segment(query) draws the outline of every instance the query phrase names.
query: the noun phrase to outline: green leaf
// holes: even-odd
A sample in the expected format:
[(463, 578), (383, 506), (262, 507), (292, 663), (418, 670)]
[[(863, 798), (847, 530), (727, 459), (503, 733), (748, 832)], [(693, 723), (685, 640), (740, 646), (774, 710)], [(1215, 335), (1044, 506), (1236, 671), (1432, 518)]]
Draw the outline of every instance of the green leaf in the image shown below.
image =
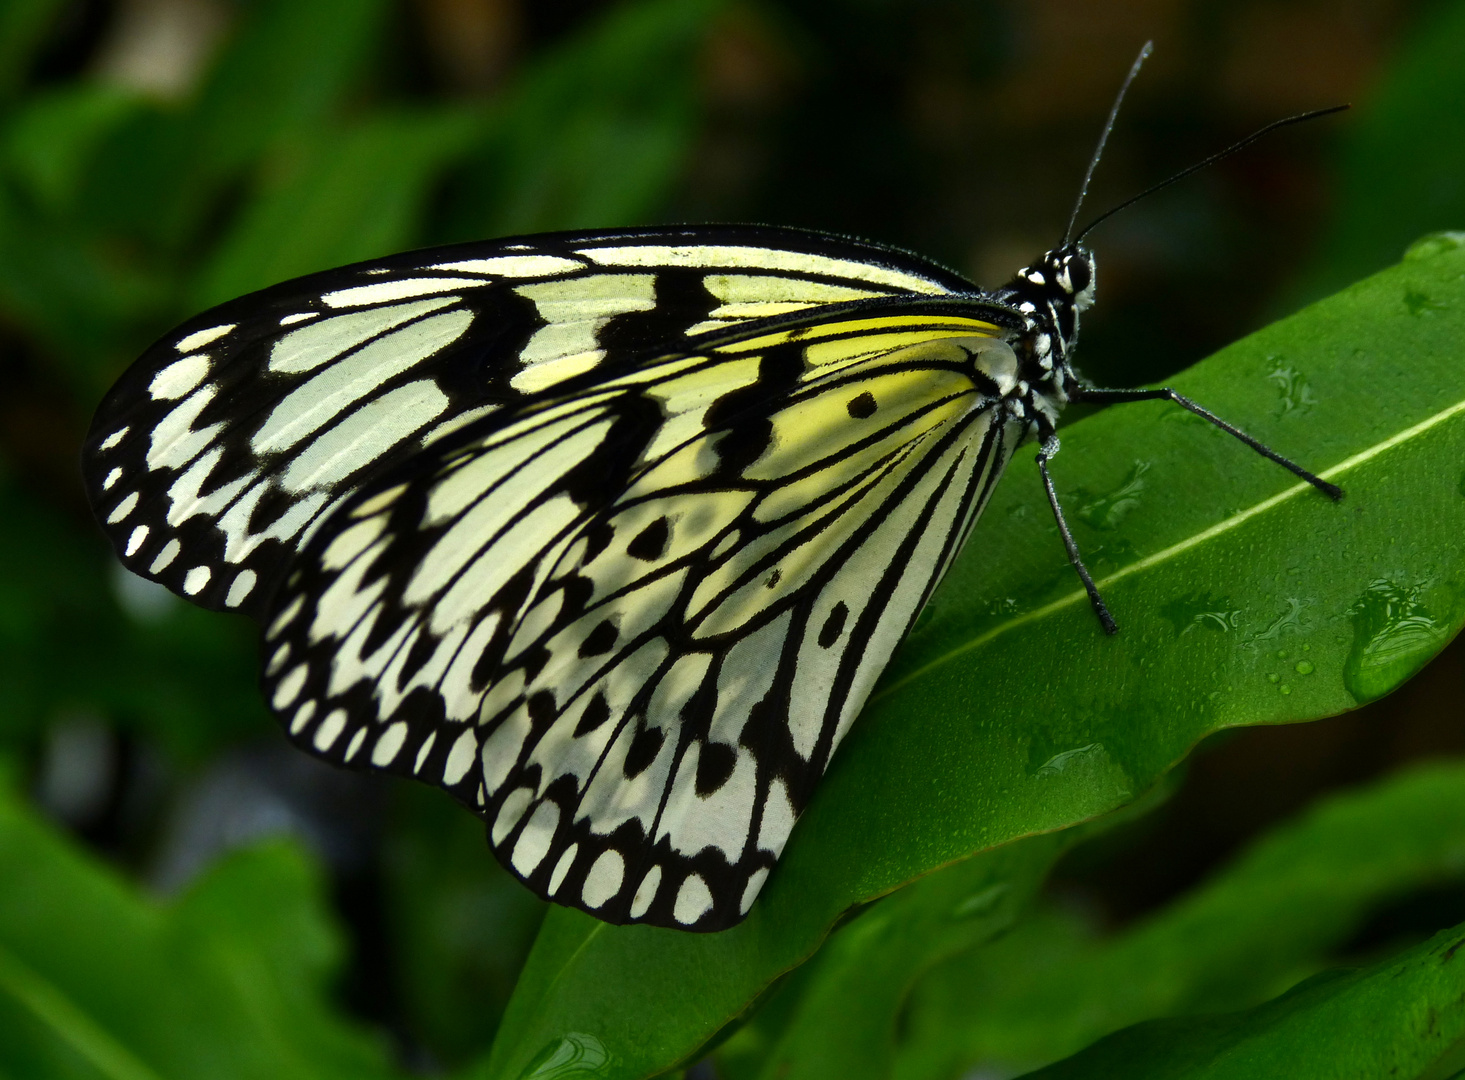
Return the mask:
[(7, 793), (0, 796), (0, 979), (0, 1073), (38, 1079), (100, 1075), (115, 1080), (218, 1080), (395, 1077), (381, 1041), (341, 1019), (328, 1005), (325, 989), (341, 955), (340, 940), (324, 915), (321, 881), (295, 848), (279, 842), (236, 854), (218, 865), (173, 904), (158, 904), (56, 835)]
[(499, 106), (499, 124), (461, 180), (450, 218), (454, 235), (496, 236), (556, 229), (603, 227), (640, 222), (664, 203), (696, 136), (700, 108), (695, 64), (722, 0), (644, 0), (622, 5), (539, 60), (507, 90)]
[(717, 1049), (718, 1074), (733, 1080), (754, 1076), (782, 1080), (833, 1075), (845, 1080), (884, 1080), (893, 1069), (898, 1032), (910, 1026), (907, 996), (921, 976), (943, 960), (973, 950), (995, 938), (1004, 938), (1024, 915), (1054, 862), (1077, 842), (1144, 815), (1169, 796), (1174, 786), (1167, 782), (1122, 811), (1071, 830), (1025, 838), (943, 868), (860, 910), (856, 919), (841, 926), (812, 960), (787, 978), (751, 1018)]
[(1335, 214), (1317, 253), (1316, 265), (1296, 293), (1308, 300), (1391, 263), (1410, 239), (1431, 230), (1455, 229), (1465, 221), (1465, 71), (1458, 58), (1465, 52), (1465, 1), (1453, 0), (1426, 8), (1385, 69), (1380, 84), (1369, 91), (1366, 102), (1343, 120)]
[(1157, 1017), (1230, 1010), (1257, 1005), (1317, 971), (1331, 951), (1349, 941), (1373, 910), (1401, 895), (1465, 880), (1465, 763), (1424, 765), (1369, 787), (1330, 799), (1256, 844), (1208, 884), (1126, 932), (1104, 941), (1069, 912), (1042, 910), (1001, 941), (944, 963), (923, 980), (911, 997), (896, 1075), (901, 1080), (936, 1080), (987, 1067), (1005, 1074), (1059, 1059), (1126, 1025)]
[(1465, 926), (1443, 932), (1401, 956), (1361, 971), (1324, 973), (1307, 981), (1275, 1001), (1245, 1013), (1148, 1022), (1112, 1036), (1081, 1054), (1028, 1076), (1030, 1080), (1222, 1080), (1250, 1078), (1421, 1077), (1428, 1068), (1428, 1080), (1448, 1080), (1465, 1064), (1465, 1004)]
[(418, 785), (401, 785), (396, 791), (381, 865), (387, 888), (387, 913), (399, 977), (396, 984), (413, 1038), (445, 1066), (456, 1066), (486, 1051), (547, 905), (502, 869), (485, 844), (483, 823), (441, 792)]
[(389, 12), (386, 0), (265, 0), (247, 6), (240, 26), (205, 80), (192, 116), (196, 140), (193, 155), (202, 168), (218, 173), (250, 164), (283, 137), (314, 136), (320, 124), (340, 111), (353, 87), (365, 76)]
[(73, 202), (100, 141), (143, 107), (140, 99), (132, 93), (101, 83), (72, 83), (28, 98), (10, 119), (4, 137), (6, 166), (38, 203), (52, 211), (66, 211)]
[[(1465, 620), (1465, 505), (1458, 462), (1465, 457), (1465, 396), (1459, 376), (1459, 342), (1465, 334), (1465, 248), (1451, 247), (1402, 264), (1241, 341), (1176, 379), (1176, 387), (1348, 488), (1339, 506), (1176, 407), (1155, 403), (1108, 410), (1067, 428), (1054, 472), (1064, 502), (1078, 506), (1124, 486), (1134, 509), (1073, 527), (1122, 629), (1115, 638), (1102, 635), (1068, 567), (1026, 452), (1015, 462), (975, 535), (853, 728), (748, 920), (731, 930), (704, 938), (645, 927), (612, 928), (570, 911), (554, 910), (547, 919), (495, 1044), (491, 1076), (513, 1077), (569, 1033), (598, 1039), (615, 1063), (606, 1076), (644, 1076), (686, 1059), (778, 976), (808, 958), (842, 912), (949, 862), (1028, 834), (1062, 828), (1113, 810), (1149, 787), (1205, 734), (1230, 726), (1315, 719), (1345, 710), (1398, 684), (1439, 650)], [(1136, 489), (1135, 462), (1149, 464)]]
[(318, 133), (299, 147), (300, 159), (279, 174), (241, 214), (214, 254), (192, 298), (192, 306), (203, 308), (298, 275), (393, 252), (410, 245), (433, 184), (446, 161), (462, 151), (482, 123), (473, 113), (446, 110), (419, 114), (379, 115), (339, 133)]
[(242, 7), (240, 19), (204, 79), (196, 98), (179, 107), (156, 107), (140, 113), (133, 122), (121, 126), (101, 150), (83, 193), (86, 221), (100, 231), (139, 236), (178, 255), (213, 229), (229, 189), (278, 147), (319, 138), (322, 128), (345, 111), (348, 96), (363, 80), (387, 11), (385, 0), (264, 0)]
[(834, 934), (811, 962), (797, 972), (798, 993), (770, 1019), (767, 1005), (719, 1050), (719, 1074), (776, 1078), (837, 1077), (847, 1080), (888, 1077), (892, 1065), (897, 1016), (914, 981), (931, 965), (1007, 932), (1024, 911), (1057, 857), (1072, 844), (1076, 830), (1024, 839), (974, 857), (926, 877), (876, 903)]
[(0, 184), (0, 309), (0, 317), (21, 327), (36, 345), (65, 361), (61, 369), (83, 400), (91, 400), (100, 388), (96, 383), (115, 374), (110, 368), (120, 340), (126, 345), (134, 342), (136, 325), (159, 308), (164, 286), (154, 275), (119, 251), (109, 250), (69, 222), (42, 219), (4, 184)]

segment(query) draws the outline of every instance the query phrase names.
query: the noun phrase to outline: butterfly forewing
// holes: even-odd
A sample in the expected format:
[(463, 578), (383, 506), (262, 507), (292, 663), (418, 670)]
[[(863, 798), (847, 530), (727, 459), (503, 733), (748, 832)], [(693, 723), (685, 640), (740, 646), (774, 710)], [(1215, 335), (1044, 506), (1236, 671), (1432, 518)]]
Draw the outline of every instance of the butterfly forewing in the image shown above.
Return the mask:
[(235, 301), (195, 318), (152, 347), (117, 383), (96, 415), (83, 457), (92, 503), (126, 566), (207, 607), (237, 609), (260, 617), (301, 545), (331, 508), (351, 492), (457, 427), (609, 378), (685, 346), (691, 336), (720, 332), (752, 320), (860, 298), (942, 294), (970, 289), (961, 280), (911, 256), (853, 242), (790, 230), (731, 228), (553, 235), (419, 252), (306, 277)]
[(415, 775), (445, 787), (483, 815), (499, 858), (539, 893), (608, 918), (712, 931), (738, 921), (753, 901), (832, 754), (887, 659), (960, 544), (1020, 434), (992, 406), (1013, 383), (1016, 362), (994, 322), (922, 311), (867, 313), (712, 338), (712, 346), (667, 354), (620, 375), (478, 419), (371, 482), (329, 515), (280, 591), (266, 635), (266, 691), (298, 744), (334, 760)]

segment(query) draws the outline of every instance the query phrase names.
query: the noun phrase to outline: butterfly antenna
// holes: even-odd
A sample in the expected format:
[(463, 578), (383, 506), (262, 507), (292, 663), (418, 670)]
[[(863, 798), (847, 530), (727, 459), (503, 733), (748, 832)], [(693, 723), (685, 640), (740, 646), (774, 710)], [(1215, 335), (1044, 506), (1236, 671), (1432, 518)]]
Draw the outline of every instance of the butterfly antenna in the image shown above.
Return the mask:
[(1093, 220), (1072, 240), (1078, 244), (1099, 224), (1120, 211), (1186, 177), (1227, 157), (1266, 135), (1280, 128), (1330, 115), (1346, 110), (1351, 106), (1345, 104), (1299, 114), (1272, 122), (1248, 136), (1190, 166), (1117, 205)]
[(1064, 234), (1064, 245), (1068, 243), (1091, 181), (1104, 149), (1108, 138), (1115, 124), (1119, 110), (1131, 84), (1138, 74), (1143, 64), (1153, 51), (1153, 41), (1147, 41), (1142, 47), (1131, 67), (1113, 103), (1094, 153), (1090, 161)]

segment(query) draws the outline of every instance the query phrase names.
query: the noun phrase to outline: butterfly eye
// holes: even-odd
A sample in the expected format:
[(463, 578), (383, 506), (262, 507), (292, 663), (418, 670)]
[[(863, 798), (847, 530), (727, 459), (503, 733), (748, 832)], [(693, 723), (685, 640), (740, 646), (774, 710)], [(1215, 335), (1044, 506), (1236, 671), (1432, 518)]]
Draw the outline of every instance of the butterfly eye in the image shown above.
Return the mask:
[(1083, 258), (1071, 257), (1065, 261), (1065, 268), (1072, 293), (1081, 294), (1089, 287), (1092, 281), (1092, 275), (1089, 261)]

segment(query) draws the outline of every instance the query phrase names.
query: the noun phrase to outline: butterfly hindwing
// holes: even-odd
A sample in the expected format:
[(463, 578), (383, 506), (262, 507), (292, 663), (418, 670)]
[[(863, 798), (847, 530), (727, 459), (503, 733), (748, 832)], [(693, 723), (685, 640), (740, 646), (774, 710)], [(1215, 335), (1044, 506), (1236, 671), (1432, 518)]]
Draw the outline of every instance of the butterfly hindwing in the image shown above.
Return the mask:
[(479, 419), (372, 482), (330, 514), (279, 593), (266, 635), (266, 692), (299, 745), (337, 761), (405, 773), (446, 787), (484, 817), (500, 860), (539, 893), (608, 918), (712, 931), (739, 921), (758, 892), (831, 755), (900, 638), (960, 545), (1019, 436), (991, 406), (1012, 384), (1016, 363), (994, 323), (911, 310), (719, 336), (705, 349), (663, 356), (619, 377)]
[(570, 386), (592, 384), (683, 346), (689, 337), (821, 304), (904, 295), (938, 295), (970, 289), (959, 279), (913, 256), (791, 229), (725, 228), (550, 235), (418, 252), (305, 277), (223, 305), (190, 321), (154, 346), (121, 378), (97, 412), (83, 455), (90, 496), (124, 565), (207, 607), (236, 609), (260, 617), (303, 542), (332, 507), (357, 488), (452, 430), (497, 410), (511, 410)]

